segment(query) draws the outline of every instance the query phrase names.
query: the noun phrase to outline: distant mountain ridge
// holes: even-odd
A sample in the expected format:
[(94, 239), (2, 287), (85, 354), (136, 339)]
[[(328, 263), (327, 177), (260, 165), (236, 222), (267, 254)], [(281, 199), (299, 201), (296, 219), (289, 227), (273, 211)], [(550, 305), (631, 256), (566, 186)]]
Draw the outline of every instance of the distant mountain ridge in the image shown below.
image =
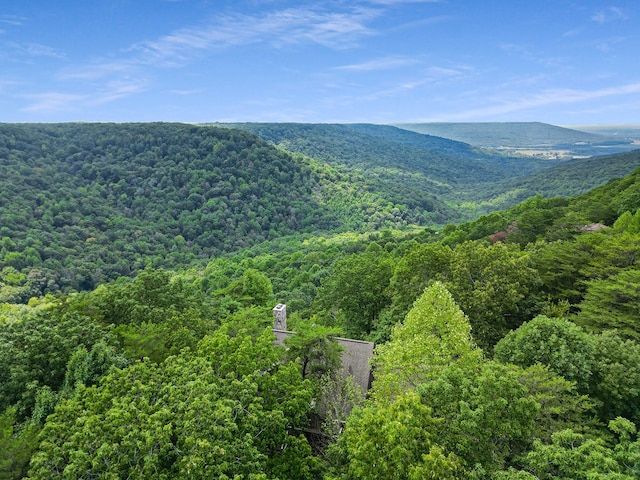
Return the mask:
[(640, 125), (621, 125), (569, 125), (564, 127), (580, 131), (606, 136), (612, 138), (627, 140), (632, 140), (640, 141)]
[(594, 143), (608, 140), (605, 136), (539, 122), (437, 122), (435, 123), (411, 123), (393, 124), (397, 127), (421, 133), (449, 138), (477, 146), (496, 148), (503, 146), (512, 147), (532, 147), (581, 142)]
[(434, 135), (467, 143), (474, 146), (492, 149), (564, 149), (577, 156), (589, 156), (624, 152), (639, 148), (631, 140), (614, 135), (602, 135), (603, 131), (595, 132), (582, 131), (538, 122), (468, 122), (466, 123), (410, 123), (394, 124), (394, 126), (423, 134)]
[[(470, 219), (482, 213), (509, 207), (529, 197), (540, 193), (547, 197), (576, 195), (602, 184), (611, 178), (624, 176), (640, 165), (640, 151), (627, 151), (635, 145), (623, 144), (623, 153), (605, 156), (560, 160), (547, 156), (513, 156), (496, 153), (459, 141), (388, 125), (366, 124), (248, 123), (220, 125), (250, 131), (280, 148), (311, 157), (337, 167), (355, 168), (367, 176), (369, 189), (385, 191), (393, 202), (419, 208), (420, 202), (430, 195), (438, 197), (428, 201), (431, 206), (444, 201), (456, 211), (459, 219)], [(512, 152), (517, 153), (521, 145), (546, 142), (553, 148), (559, 146), (563, 148), (584, 149), (581, 153), (597, 153), (601, 155), (609, 151), (601, 136), (537, 122), (523, 123), (437, 124), (450, 133), (467, 129), (479, 136), (485, 134), (494, 139), (505, 139), (513, 145)], [(601, 143), (584, 143), (596, 139)]]
[(219, 125), (250, 131), (264, 140), (288, 151), (301, 154), (330, 163), (369, 170), (373, 167), (407, 170), (413, 173), (419, 173), (446, 184), (476, 183), (515, 176), (547, 167), (544, 163), (524, 158), (510, 158), (484, 152), (465, 143), (436, 136), (421, 134), (387, 125), (361, 124), (256, 123), (231, 123)]

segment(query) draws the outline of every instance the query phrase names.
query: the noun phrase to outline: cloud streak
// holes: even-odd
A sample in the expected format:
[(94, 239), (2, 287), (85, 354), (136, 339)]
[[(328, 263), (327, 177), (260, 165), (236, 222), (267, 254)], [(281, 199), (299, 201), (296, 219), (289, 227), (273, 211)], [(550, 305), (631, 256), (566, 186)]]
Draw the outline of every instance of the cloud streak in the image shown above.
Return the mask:
[(386, 57), (382, 58), (376, 59), (370, 61), (356, 64), (344, 65), (335, 68), (339, 70), (355, 72), (367, 72), (372, 71), (393, 69), (408, 66), (414, 65), (419, 62), (415, 58), (392, 57)]
[(338, 50), (354, 46), (361, 37), (374, 34), (367, 26), (368, 22), (379, 15), (379, 10), (359, 8), (344, 12), (325, 12), (310, 8), (293, 8), (260, 15), (229, 15), (220, 17), (206, 25), (181, 29), (152, 41), (141, 42), (131, 47), (141, 63), (158, 64), (169, 67), (182, 65), (199, 53), (209, 50), (221, 50), (229, 48), (264, 43), (274, 47), (293, 44), (314, 43)]
[(525, 96), (516, 100), (508, 101), (503, 101), (493, 106), (469, 110), (456, 114), (447, 117), (448, 120), (457, 120), (461, 119), (470, 120), (477, 118), (483, 118), (527, 110), (533, 108), (545, 107), (554, 105), (571, 104), (593, 101), (599, 99), (624, 95), (636, 94), (640, 93), (640, 82), (593, 90), (563, 89), (548, 89), (538, 94), (527, 97)]
[(30, 104), (23, 108), (22, 111), (32, 113), (45, 113), (72, 110), (74, 105), (87, 99), (86, 95), (62, 93), (63, 92), (46, 92), (42, 93), (23, 95), (21, 96), (30, 102)]
[[(136, 43), (120, 53), (118, 58), (102, 58), (88, 64), (65, 68), (56, 75), (57, 81), (73, 81), (82, 84), (93, 81), (96, 104), (112, 101), (144, 90), (145, 81), (137, 81), (134, 88), (113, 88), (117, 81), (125, 85), (132, 85), (131, 79), (141, 76), (150, 68), (178, 68), (186, 66), (198, 58), (208, 53), (246, 46), (262, 44), (270, 48), (279, 48), (288, 45), (317, 44), (335, 50), (341, 50), (355, 46), (361, 38), (375, 33), (366, 25), (381, 14), (381, 9), (351, 7), (343, 11), (326, 11), (319, 8), (308, 7), (287, 9), (254, 15), (220, 15), (203, 25), (179, 29), (155, 39)], [(29, 111), (41, 111), (65, 108), (70, 104), (90, 104), (90, 100), (82, 96), (51, 92), (29, 97), (33, 103), (25, 109)], [(32, 45), (29, 53), (62, 57), (56, 51)], [(106, 95), (102, 90), (113, 92)]]
[(63, 59), (67, 57), (66, 53), (51, 47), (37, 43), (30, 42), (26, 43), (8, 42), (6, 45), (14, 59), (17, 55), (21, 60), (25, 57), (45, 57)]
[(473, 70), (469, 67), (460, 67), (454, 68), (433, 66), (424, 70), (422, 76), (416, 79), (403, 81), (388, 89), (383, 90), (371, 93), (360, 97), (359, 100), (364, 101), (374, 101), (384, 97), (389, 97), (398, 95), (424, 87), (427, 85), (451, 80), (465, 76)]
[(93, 63), (73, 68), (68, 68), (58, 74), (58, 80), (95, 80), (119, 74), (133, 74), (134, 70), (148, 67), (175, 68), (186, 66), (190, 62), (209, 52), (257, 44), (264, 44), (270, 47), (280, 47), (293, 44), (313, 43), (338, 50), (354, 46), (360, 38), (374, 33), (367, 27), (367, 23), (380, 14), (379, 10), (356, 8), (343, 12), (324, 12), (310, 8), (302, 9), (289, 9), (258, 15), (227, 15), (217, 17), (205, 25), (183, 28), (153, 40), (142, 41), (132, 45), (116, 59), (100, 59)]
[(145, 87), (144, 82), (134, 79), (128, 80), (114, 80), (97, 87), (92, 93), (71, 93), (53, 91), (34, 94), (25, 94), (20, 96), (29, 102), (21, 111), (30, 113), (35, 113), (70, 112), (77, 111), (89, 107), (95, 107), (106, 104), (118, 99), (143, 91)]
[(617, 7), (609, 7), (608, 9), (599, 11), (592, 16), (591, 19), (596, 22), (602, 24), (614, 21), (621, 20), (626, 20), (630, 17), (621, 9)]
[(26, 19), (27, 18), (14, 15), (8, 15), (4, 14), (6, 15), (0, 15), (0, 23), (16, 26), (22, 26), (26, 20)]
[(369, 0), (370, 3), (378, 5), (392, 6), (404, 4), (429, 3), (442, 3), (443, 0)]

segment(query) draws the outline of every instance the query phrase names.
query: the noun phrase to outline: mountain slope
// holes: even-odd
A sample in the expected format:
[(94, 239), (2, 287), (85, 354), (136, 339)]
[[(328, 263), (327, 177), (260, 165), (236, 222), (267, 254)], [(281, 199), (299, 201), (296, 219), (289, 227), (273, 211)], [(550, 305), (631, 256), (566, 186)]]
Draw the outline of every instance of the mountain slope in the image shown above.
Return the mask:
[[(247, 123), (232, 125), (255, 133), (265, 140), (283, 149), (303, 154), (334, 165), (342, 165), (366, 173), (368, 188), (374, 191), (385, 191), (394, 203), (419, 208), (427, 193), (437, 196), (435, 200), (445, 200), (457, 213), (453, 220), (468, 220), (493, 210), (507, 208), (529, 197), (540, 193), (547, 197), (568, 196), (582, 193), (609, 180), (626, 175), (638, 165), (638, 156), (635, 152), (565, 161), (556, 161), (491, 154), (465, 143), (385, 125), (361, 124), (334, 125), (330, 124), (287, 124)], [(489, 140), (499, 138), (516, 145), (520, 142), (538, 143), (546, 140), (567, 142), (605, 137), (539, 123), (495, 123), (491, 124), (440, 124), (444, 130), (459, 131), (468, 130), (477, 135), (489, 133)]]
[(480, 122), (478, 123), (436, 123), (396, 124), (396, 126), (412, 131), (449, 138), (487, 149), (493, 149), (510, 155), (529, 156), (550, 159), (567, 159), (625, 152), (639, 148), (633, 140), (614, 135), (604, 135), (536, 122)]
[[(1, 124), (0, 131), (0, 283), (5, 296), (1, 300), (22, 300), (50, 291), (86, 289), (119, 276), (129, 276), (149, 265), (168, 268), (184, 267), (217, 255), (290, 235), (319, 235), (350, 231), (362, 232), (410, 225), (439, 226), (474, 218), (482, 213), (507, 207), (528, 196), (541, 192), (553, 196), (580, 193), (614, 176), (622, 176), (638, 164), (638, 154), (590, 159), (589, 163), (571, 162), (547, 176), (542, 172), (528, 178), (531, 171), (554, 163), (495, 158), (465, 145), (385, 126), (353, 125), (247, 124), (278, 145), (307, 155), (290, 154), (248, 132), (231, 128), (150, 122), (146, 124)], [(515, 177), (522, 165), (524, 176)]]
[(386, 125), (355, 124), (244, 123), (227, 125), (250, 131), (267, 141), (285, 150), (305, 155), (332, 164), (340, 164), (369, 171), (374, 167), (418, 173), (438, 183), (449, 185), (494, 181), (547, 167), (543, 162), (522, 158), (511, 158), (486, 153), (461, 142), (417, 133)]
[[(282, 236), (298, 233), (374, 229), (416, 222), (408, 207), (394, 204), (383, 193), (364, 188), (364, 177), (353, 172), (341, 171), (278, 150), (252, 134), (238, 130), (178, 124), (100, 124), (0, 125), (0, 239), (0, 271), (7, 266), (29, 276), (36, 294), (65, 288), (88, 289), (105, 280), (134, 273), (149, 264), (171, 268)], [(446, 206), (431, 199), (420, 206), (422, 221), (435, 214), (434, 221), (447, 221)]]
[(493, 209), (502, 209), (507, 208), (534, 195), (539, 194), (545, 197), (566, 197), (582, 194), (594, 188), (604, 184), (613, 178), (620, 178), (627, 175), (640, 165), (640, 149), (629, 152), (569, 161), (525, 176), (499, 181), (485, 189), (479, 188), (468, 196), (470, 200), (489, 206)]
[(478, 146), (495, 148), (503, 146), (512, 147), (528, 147), (547, 146), (582, 142), (587, 143), (596, 143), (609, 140), (604, 136), (538, 122), (494, 122), (454, 123), (418, 123), (396, 124), (398, 127), (421, 133), (449, 138), (459, 141)]

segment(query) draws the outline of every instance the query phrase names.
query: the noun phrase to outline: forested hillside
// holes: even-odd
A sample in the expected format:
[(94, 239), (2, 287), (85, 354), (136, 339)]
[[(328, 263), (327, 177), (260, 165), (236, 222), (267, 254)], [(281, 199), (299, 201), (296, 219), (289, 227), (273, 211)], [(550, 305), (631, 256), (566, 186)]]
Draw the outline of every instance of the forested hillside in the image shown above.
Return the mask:
[[(365, 479), (511, 479), (639, 478), (640, 472), (640, 322), (640, 169), (578, 197), (546, 199), (539, 195), (511, 208), (436, 233), (423, 230), (291, 236), (211, 258), (206, 266), (173, 272), (149, 266), (133, 278), (106, 283), (87, 292), (32, 298), (28, 304), (3, 303), (0, 313), (0, 478), (108, 478)], [(374, 382), (367, 398), (338, 371), (339, 349), (332, 340), (335, 335), (376, 341), (373, 363)], [(275, 346), (270, 328), (273, 304), (286, 302), (290, 328), (298, 333), (283, 348)], [(3, 268), (3, 289), (20, 284), (22, 273), (14, 266)]]
[(417, 223), (442, 223), (456, 218), (452, 210), (428, 194), (417, 193), (416, 206), (395, 205), (386, 192), (367, 188), (363, 174), (331, 167), (277, 150), (250, 133), (220, 128), (158, 123), (154, 124), (94, 124), (0, 125), (0, 239), (0, 268), (11, 267), (26, 275), (9, 296), (5, 293), (2, 300), (21, 300), (50, 291), (90, 289), (107, 280), (137, 272), (147, 264), (173, 268), (290, 234), (373, 229)]
[(0, 124), (0, 243), (0, 301), (22, 301), (49, 292), (88, 290), (117, 277), (134, 275), (146, 266), (180, 268), (207, 261), (212, 255), (235, 251), (289, 235), (331, 235), (337, 232), (364, 232), (416, 226), (439, 228), (499, 208), (506, 208), (539, 191), (548, 196), (583, 192), (613, 176), (623, 175), (640, 162), (637, 153), (569, 163), (546, 177), (540, 169), (550, 166), (549, 162), (489, 155), (464, 144), (386, 126), (367, 125), (247, 124), (236, 125), (264, 138), (237, 129), (179, 124), (150, 123), (146, 124)]
[(441, 183), (459, 185), (470, 183), (491, 181), (501, 178), (506, 178), (546, 168), (543, 162), (522, 158), (510, 158), (481, 151), (468, 144), (439, 137), (421, 134), (385, 125), (361, 124), (344, 124), (247, 123), (228, 125), (253, 132), (262, 138), (286, 150), (306, 155), (330, 163), (364, 168), (379, 167), (420, 173)]
[(528, 175), (499, 181), (485, 188), (481, 186), (468, 196), (478, 207), (485, 208), (505, 209), (528, 198), (538, 194), (548, 198), (559, 196), (569, 196), (581, 194), (603, 183), (603, 179), (621, 178), (640, 165), (640, 149), (629, 152), (568, 161)]
[[(385, 192), (394, 203), (420, 208), (426, 192), (432, 193), (438, 201), (445, 200), (456, 214), (449, 221), (472, 219), (483, 213), (510, 207), (529, 197), (539, 193), (546, 197), (567, 196), (583, 193), (613, 178), (624, 176), (640, 165), (640, 150), (620, 154), (560, 161), (518, 156), (507, 156), (482, 150), (467, 143), (421, 133), (418, 127), (438, 125), (442, 129), (433, 131), (444, 136), (469, 131), (476, 136), (466, 139), (477, 143), (479, 138), (492, 142), (505, 140), (507, 145), (524, 146), (545, 143), (551, 146), (572, 144), (572, 150), (583, 144), (590, 149), (589, 155), (607, 151), (593, 147), (594, 143), (606, 141), (600, 136), (540, 123), (504, 124), (419, 124), (414, 131), (384, 125), (362, 124), (333, 125), (329, 124), (294, 124), (247, 123), (230, 125), (247, 130), (283, 149), (315, 158), (335, 166), (347, 166), (366, 174), (367, 188)], [(627, 144), (623, 151), (638, 147)]]
[[(424, 208), (426, 192), (431, 203), (444, 200), (455, 209), (457, 215), (461, 214), (460, 204), (466, 193), (472, 191), (481, 191), (483, 185), (492, 184), (499, 180), (528, 174), (547, 167), (549, 163), (523, 158), (514, 158), (488, 154), (463, 143), (382, 125), (362, 124), (274, 124), (249, 123), (229, 125), (253, 132), (265, 140), (285, 150), (314, 158), (333, 166), (345, 166), (365, 174), (367, 189), (385, 192), (394, 203), (420, 208)], [(449, 221), (454, 221), (462, 219), (453, 215)]]

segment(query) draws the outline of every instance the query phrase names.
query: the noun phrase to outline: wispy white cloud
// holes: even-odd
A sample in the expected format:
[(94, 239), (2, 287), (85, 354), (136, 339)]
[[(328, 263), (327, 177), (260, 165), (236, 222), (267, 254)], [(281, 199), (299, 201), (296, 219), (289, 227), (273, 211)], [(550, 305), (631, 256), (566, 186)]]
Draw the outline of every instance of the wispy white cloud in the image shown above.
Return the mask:
[(44, 92), (44, 93), (21, 95), (30, 103), (21, 110), (26, 112), (39, 113), (44, 113), (58, 111), (66, 111), (73, 110), (73, 107), (87, 98), (86, 95), (64, 93), (60, 92)]
[(62, 59), (66, 58), (66, 54), (59, 50), (42, 44), (30, 42), (25, 43), (11, 42), (7, 42), (5, 46), (8, 50), (13, 58), (17, 57), (23, 60), (27, 57), (46, 57)]
[(370, 20), (378, 16), (380, 12), (374, 9), (356, 8), (341, 12), (327, 12), (311, 8), (294, 8), (258, 15), (228, 15), (219, 17), (206, 25), (180, 29), (172, 33), (151, 41), (140, 42), (132, 47), (140, 62), (170, 66), (178, 66), (189, 60), (195, 55), (207, 50), (221, 50), (227, 48), (253, 44), (264, 43), (278, 47), (286, 44), (315, 43), (334, 49), (340, 49), (354, 46), (359, 38), (373, 33), (367, 25)]
[(443, 81), (450, 81), (454, 79), (466, 76), (472, 72), (472, 68), (464, 66), (454, 67), (456, 68), (433, 66), (424, 70), (421, 75), (411, 80), (402, 81), (389, 88), (366, 94), (359, 97), (358, 100), (365, 101), (374, 101), (384, 97), (389, 97), (398, 95), (424, 87), (427, 85), (436, 84)]
[(599, 99), (640, 93), (640, 82), (592, 90), (564, 89), (549, 89), (530, 96), (521, 96), (512, 100), (494, 98), (491, 106), (473, 109), (447, 116), (447, 120), (471, 120), (479, 118), (484, 119), (493, 116), (524, 111), (534, 108), (547, 107), (555, 105), (572, 104), (584, 102), (590, 102)]
[(624, 42), (626, 38), (619, 36), (599, 41), (596, 46), (597, 50), (602, 51), (600, 52), (607, 53), (613, 51), (616, 45)]
[(173, 94), (173, 95), (186, 96), (194, 95), (203, 93), (203, 90), (199, 89), (187, 90), (182, 90), (172, 89), (167, 91), (167, 93)]
[(369, 3), (381, 5), (389, 5), (389, 6), (402, 4), (421, 3), (441, 3), (445, 0), (368, 0)]
[(88, 105), (92, 106), (105, 104), (130, 95), (144, 91), (146, 87), (146, 82), (140, 79), (125, 79), (112, 80), (100, 88), (87, 100)]
[(14, 15), (2, 14), (4, 15), (0, 15), (0, 23), (2, 23), (17, 26), (22, 26), (26, 20), (26, 18), (24, 17)]
[[(382, 17), (387, 10), (395, 5), (414, 3), (432, 3), (439, 0), (363, 0), (352, 3), (339, 1), (328, 4), (317, 2), (309, 3), (297, 8), (273, 9), (250, 14), (231, 13), (216, 15), (200, 24), (178, 29), (156, 38), (137, 42), (122, 50), (84, 64), (73, 66), (67, 63), (54, 77), (59, 82), (68, 82), (67, 88), (28, 97), (27, 111), (42, 111), (102, 104), (144, 91), (149, 85), (148, 79), (154, 75), (153, 69), (176, 68), (184, 67), (205, 56), (236, 48), (262, 46), (273, 49), (295, 46), (320, 45), (332, 50), (342, 50), (358, 46), (365, 38), (383, 33), (374, 29), (374, 21)], [(340, 70), (355, 72), (395, 69), (417, 64), (418, 60), (407, 57), (386, 57), (356, 64), (344, 65)], [(434, 70), (425, 73), (429, 78), (405, 83), (397, 87), (400, 91), (414, 88), (446, 73)], [(172, 90), (173, 95), (188, 95), (196, 92), (188, 90)], [(420, 19), (421, 24), (440, 19)], [(83, 94), (63, 94), (65, 90), (71, 92), (86, 92)], [(41, 54), (46, 54), (48, 50), (41, 48)]]
[(575, 37), (579, 35), (584, 31), (584, 27), (578, 27), (570, 30), (566, 31), (562, 34), (563, 37), (568, 38)]
[(362, 72), (393, 69), (413, 65), (419, 62), (416, 58), (400, 57), (383, 57), (365, 62), (354, 64), (340, 66), (335, 68), (338, 70)]
[(599, 11), (592, 15), (591, 19), (596, 22), (601, 24), (606, 23), (613, 21), (620, 20), (627, 20), (629, 17), (625, 11), (617, 7), (609, 7), (608, 9)]
[(465, 66), (461, 66), (453, 68), (451, 67), (446, 67), (432, 66), (427, 69), (427, 72), (431, 80), (437, 80), (445, 78), (449, 78), (461, 76), (467, 74), (473, 70), (471, 67)]
[(440, 23), (453, 20), (456, 17), (449, 15), (441, 15), (437, 16), (433, 16), (422, 18), (415, 20), (399, 24), (387, 30), (388, 31), (396, 32), (399, 31), (423, 27)]
[[(26, 111), (42, 111), (71, 108), (75, 106), (101, 104), (143, 91), (149, 83), (143, 79), (151, 74), (148, 68), (173, 68), (185, 66), (196, 59), (211, 52), (250, 45), (263, 44), (270, 48), (301, 44), (318, 44), (337, 50), (355, 46), (362, 37), (375, 34), (367, 25), (381, 14), (382, 8), (347, 7), (340, 10), (327, 10), (314, 5), (302, 8), (291, 8), (252, 15), (240, 14), (219, 15), (204, 24), (179, 29), (155, 39), (136, 43), (124, 50), (105, 58), (97, 58), (92, 62), (74, 66), (66, 65), (54, 76), (58, 82), (75, 82), (69, 88), (94, 93), (85, 95), (50, 92), (24, 97), (30, 101)], [(37, 55), (64, 58), (62, 53), (38, 44), (16, 45), (12, 49), (20, 49), (27, 55)]]
[(4, 79), (0, 79), (0, 93), (4, 93), (5, 92), (11, 88), (16, 86), (20, 84), (20, 83), (15, 81), (15, 80)]
[(66, 68), (58, 73), (56, 77), (59, 80), (80, 80), (91, 81), (96, 80), (116, 74), (130, 74), (136, 63), (124, 58), (119, 60), (113, 60)]
[(144, 89), (144, 83), (138, 80), (114, 80), (99, 87), (93, 92), (85, 93), (47, 92), (21, 95), (28, 103), (22, 110), (25, 112), (35, 113), (66, 112), (76, 111), (88, 107), (94, 107), (99, 106), (141, 91)]
[(60, 50), (44, 45), (38, 43), (30, 42), (0, 41), (0, 60), (20, 64), (29, 64), (34, 63), (42, 58), (46, 58), (62, 60), (66, 58), (66, 54)]
[(530, 62), (534, 62), (547, 67), (558, 67), (565, 64), (561, 58), (549, 56), (533, 50), (527, 46), (515, 43), (504, 43), (500, 45), (500, 49), (508, 54), (518, 57)]

